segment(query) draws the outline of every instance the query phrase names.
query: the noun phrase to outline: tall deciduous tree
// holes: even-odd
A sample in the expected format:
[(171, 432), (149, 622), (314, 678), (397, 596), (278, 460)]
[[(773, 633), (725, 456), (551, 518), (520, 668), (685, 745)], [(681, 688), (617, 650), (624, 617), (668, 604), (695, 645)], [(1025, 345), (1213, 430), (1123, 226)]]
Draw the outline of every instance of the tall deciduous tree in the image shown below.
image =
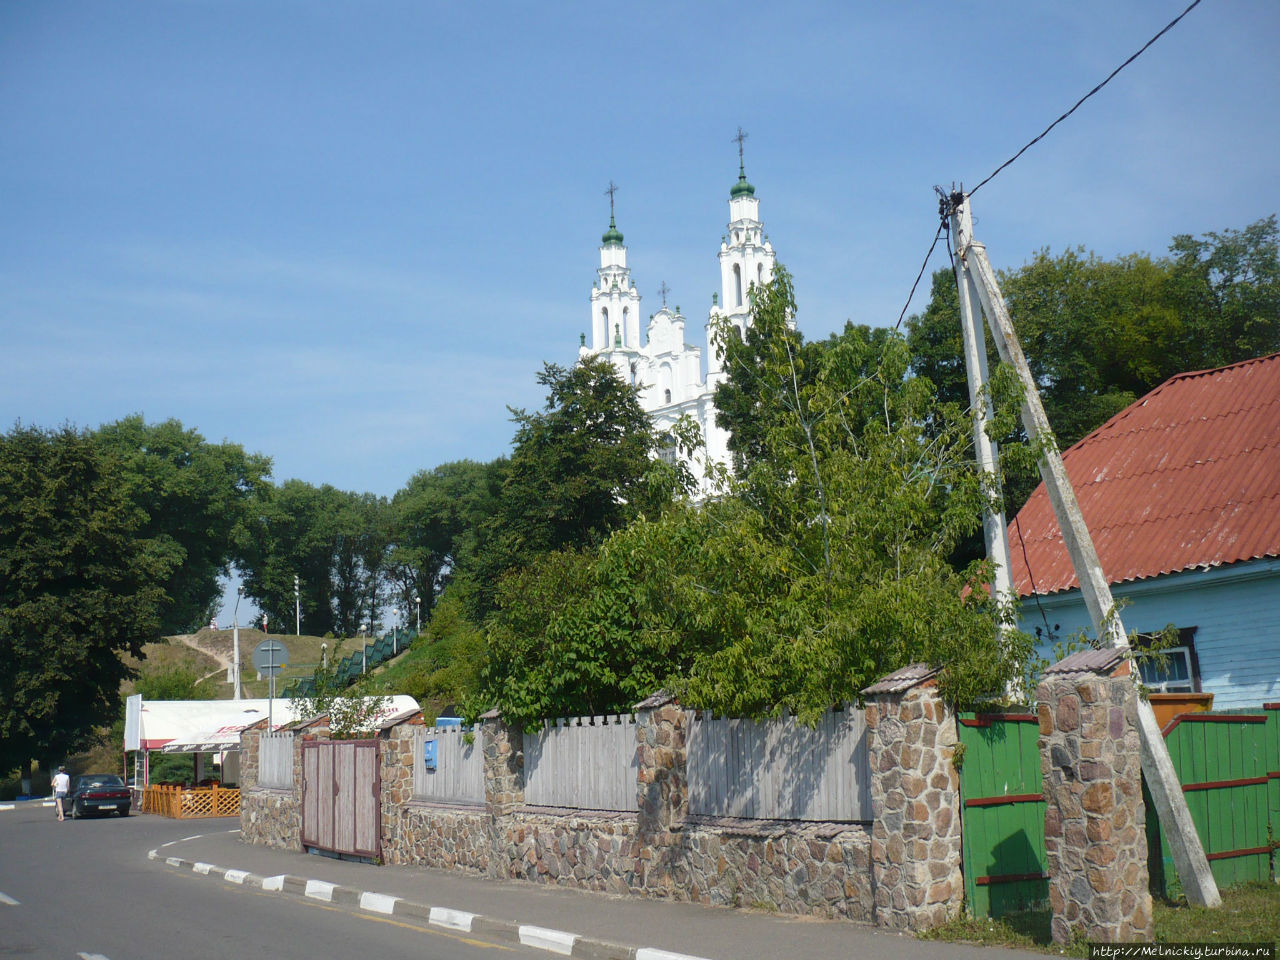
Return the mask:
[(132, 675), (121, 654), (142, 657), (142, 645), (159, 637), (163, 614), (169, 602), (163, 586), (171, 581), (177, 560), (173, 550), (144, 536), (149, 518), (129, 496), (129, 478), (112, 458), (105, 456), (92, 437), (68, 427), (52, 431), (20, 426), (0, 438), (0, 664), (0, 769), (9, 770), (31, 759), (53, 760), (80, 746), (95, 726), (111, 723), (117, 713), (119, 684)]
[(656, 508), (653, 484), (647, 483), (654, 443), (651, 421), (639, 405), (636, 389), (622, 381), (607, 360), (588, 358), (568, 369), (547, 363), (537, 379), (549, 392), (542, 412), (511, 411), (518, 426), (497, 509), (484, 531), (484, 546), (476, 561), (476, 601), (472, 615), (484, 615), (491, 607), (494, 588), (502, 575), (552, 551), (599, 543), (610, 531), (621, 527), (647, 507)]
[(246, 519), (250, 501), (259, 493), (270, 470), (269, 458), (245, 453), (238, 444), (207, 442), (199, 433), (174, 420), (148, 425), (139, 414), (101, 427), (92, 435), (101, 448), (120, 463), (125, 493), (146, 516), (139, 535), (154, 542), (154, 547), (168, 552), (174, 562), (166, 590), (171, 602), (163, 614), (162, 629), (165, 633), (189, 632), (207, 623), (221, 596), (220, 578), (226, 576), (236, 530)]

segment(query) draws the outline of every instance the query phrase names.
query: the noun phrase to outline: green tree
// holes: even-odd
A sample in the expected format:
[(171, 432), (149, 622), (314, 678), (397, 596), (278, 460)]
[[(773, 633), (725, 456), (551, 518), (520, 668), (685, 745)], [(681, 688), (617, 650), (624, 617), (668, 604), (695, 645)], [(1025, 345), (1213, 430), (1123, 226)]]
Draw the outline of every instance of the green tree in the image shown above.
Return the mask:
[(221, 577), (226, 577), (236, 531), (248, 516), (250, 503), (258, 494), (270, 469), (269, 458), (245, 453), (239, 445), (228, 443), (213, 444), (175, 419), (148, 425), (139, 414), (99, 427), (91, 436), (103, 451), (119, 462), (125, 492), (146, 517), (138, 535), (172, 556), (172, 572), (164, 587), (171, 601), (164, 613), (161, 630), (166, 633), (189, 632), (207, 623), (221, 598)]
[(121, 656), (143, 657), (142, 645), (159, 638), (163, 614), (170, 602), (163, 585), (170, 583), (178, 560), (170, 546), (145, 538), (148, 518), (129, 496), (130, 479), (115, 460), (105, 456), (93, 438), (68, 426), (51, 431), (19, 426), (0, 438), (0, 664), (0, 769), (10, 770), (31, 759), (53, 760), (85, 743), (96, 726), (109, 725), (117, 714), (119, 684), (134, 675)]
[(394, 546), (389, 559), (391, 579), (395, 582), (399, 601), (406, 609), (415, 610), (413, 597), (420, 597), (423, 617), (428, 618), (438, 596), (460, 575), (465, 577), (473, 565), (485, 523), (496, 512), (506, 465), (505, 458), (486, 463), (463, 460), (416, 473), (391, 501)]
[(624, 383), (607, 360), (589, 357), (569, 369), (547, 363), (537, 379), (549, 391), (544, 409), (536, 413), (512, 410), (518, 428), (496, 511), (483, 528), (483, 547), (477, 557), (473, 618), (480, 618), (491, 609), (495, 586), (502, 575), (553, 551), (594, 544), (647, 509), (661, 509), (661, 499), (650, 482), (654, 441), (651, 422), (639, 405), (636, 388)]
[(727, 342), (728, 396), (752, 435), (739, 446), (740, 475), (724, 495), (696, 509), (682, 502), (638, 516), (595, 547), (546, 553), (503, 581), (488, 628), (489, 656), (484, 677), (486, 698), (507, 716), (527, 722), (555, 715), (625, 709), (659, 685), (674, 686), (688, 704), (737, 715), (762, 716), (787, 708), (809, 719), (839, 701), (855, 700), (866, 683), (915, 659), (942, 665), (944, 691), (956, 702), (969, 704), (1003, 692), (1028, 644), (1024, 636), (1006, 650), (997, 638), (995, 612), (980, 585), (986, 570), (978, 563), (959, 573), (946, 561), (959, 539), (978, 527), (986, 495), (968, 452), (969, 419), (960, 404), (939, 404), (929, 382), (910, 376), (903, 339), (853, 326), (817, 346), (805, 344), (791, 322), (795, 309), (789, 277), (779, 269), (772, 284), (756, 290), (751, 336)]

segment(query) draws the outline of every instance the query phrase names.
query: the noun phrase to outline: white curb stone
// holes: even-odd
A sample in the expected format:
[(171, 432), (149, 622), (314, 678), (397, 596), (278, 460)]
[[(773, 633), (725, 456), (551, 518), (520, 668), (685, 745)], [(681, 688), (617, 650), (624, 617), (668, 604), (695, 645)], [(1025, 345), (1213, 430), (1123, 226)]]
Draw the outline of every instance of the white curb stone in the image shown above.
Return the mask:
[(308, 879), (306, 883), (304, 894), (307, 897), (320, 900), (327, 902), (332, 902), (334, 889), (336, 885), (323, 881)]
[(471, 932), (473, 921), (476, 915), (468, 912), (448, 908), (432, 907), (429, 914), (429, 923), (439, 926), (466, 932)]
[(261, 888), (265, 891), (282, 891), (285, 878), (284, 874), (276, 876), (263, 878)]
[(394, 911), (394, 906), (399, 898), (393, 896), (372, 892), (362, 892), (359, 899), (360, 908), (372, 912), (391, 915)]
[(224, 878), (228, 882), (236, 884), (243, 884), (248, 876), (248, 872), (243, 870), (238, 870), (230, 869), (225, 871)]
[(572, 955), (573, 945), (578, 936), (562, 931), (530, 925), (521, 925), (518, 929), (521, 944), (568, 956)]

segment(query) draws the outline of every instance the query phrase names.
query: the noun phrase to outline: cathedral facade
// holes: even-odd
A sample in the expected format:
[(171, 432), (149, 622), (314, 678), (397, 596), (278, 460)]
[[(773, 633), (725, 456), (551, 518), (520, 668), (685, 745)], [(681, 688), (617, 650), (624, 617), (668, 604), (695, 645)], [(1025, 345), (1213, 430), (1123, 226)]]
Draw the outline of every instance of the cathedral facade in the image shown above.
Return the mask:
[(706, 451), (688, 463), (699, 484), (699, 496), (710, 495), (709, 463), (729, 464), (728, 433), (716, 424), (714, 389), (726, 377), (721, 352), (715, 345), (713, 331), (724, 322), (744, 333), (750, 321), (749, 290), (771, 281), (776, 257), (759, 218), (759, 201), (740, 161), (740, 174), (729, 195), (730, 219), (718, 253), (721, 279), (720, 294), (714, 294), (704, 327), (705, 366), (702, 347), (686, 343), (686, 317), (666, 306), (664, 289), (662, 306), (642, 324), (641, 299), (627, 264), (627, 250), (611, 209), (609, 229), (603, 234), (597, 278), (590, 295), (591, 333), (581, 337), (579, 357), (602, 356), (612, 363), (623, 380), (638, 387), (641, 406), (649, 414), (659, 435), (667, 433), (683, 415), (690, 417), (701, 429)]

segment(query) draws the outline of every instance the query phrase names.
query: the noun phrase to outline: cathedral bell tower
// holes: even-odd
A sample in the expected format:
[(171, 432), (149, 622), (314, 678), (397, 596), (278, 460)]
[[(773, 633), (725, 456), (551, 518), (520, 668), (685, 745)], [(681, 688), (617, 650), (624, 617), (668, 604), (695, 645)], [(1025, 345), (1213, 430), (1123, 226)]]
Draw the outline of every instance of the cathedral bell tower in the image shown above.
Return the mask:
[[(640, 326), (640, 296), (632, 282), (627, 262), (627, 249), (623, 243), (623, 234), (617, 229), (614, 208), (614, 197), (617, 187), (611, 182), (606, 193), (610, 198), (610, 216), (609, 227), (602, 236), (598, 276), (590, 296), (592, 320), (590, 348), (583, 346), (579, 354), (602, 354), (609, 357), (621, 372), (630, 373), (631, 361), (628, 355), (633, 355), (641, 349)], [(623, 375), (630, 383), (630, 376)]]
[(708, 386), (712, 386), (723, 378), (723, 356), (714, 343), (714, 332), (717, 325), (725, 319), (744, 335), (750, 321), (751, 289), (771, 282), (775, 261), (775, 254), (770, 242), (764, 234), (754, 187), (745, 176), (743, 144), (747, 136), (740, 127), (734, 140), (738, 143), (740, 163), (739, 178), (731, 188), (729, 196), (730, 220), (719, 251), (721, 274), (721, 294), (719, 300), (710, 310), (707, 329), (708, 339)]

